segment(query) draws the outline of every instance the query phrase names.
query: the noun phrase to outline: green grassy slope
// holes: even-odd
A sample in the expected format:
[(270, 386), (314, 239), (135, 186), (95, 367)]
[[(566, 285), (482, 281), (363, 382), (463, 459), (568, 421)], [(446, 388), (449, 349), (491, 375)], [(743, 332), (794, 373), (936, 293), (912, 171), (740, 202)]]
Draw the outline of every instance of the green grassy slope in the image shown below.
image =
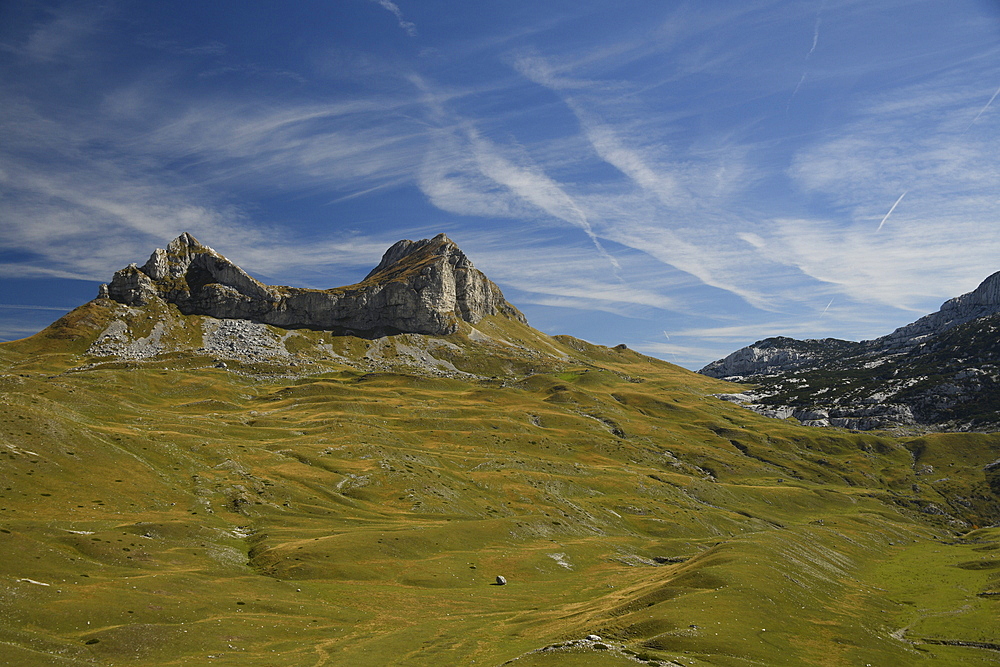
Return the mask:
[[(982, 468), (1000, 457), (1000, 436), (952, 434), (903, 439), (806, 427), (764, 418), (708, 396), (729, 386), (626, 350), (546, 336), (508, 320), (494, 318), (428, 345), (441, 363), (413, 363), (420, 340), (410, 335), (370, 340), (276, 330), (292, 357), (220, 360), (200, 348), (201, 319), (92, 302), (36, 337), (0, 346), (0, 653), (9, 665), (229, 665), (631, 665), (987, 665), (1000, 660), (1000, 549), (1000, 507)], [(133, 337), (147, 336), (161, 318), (188, 347), (139, 360), (88, 357), (83, 352), (114, 318), (124, 318)]]

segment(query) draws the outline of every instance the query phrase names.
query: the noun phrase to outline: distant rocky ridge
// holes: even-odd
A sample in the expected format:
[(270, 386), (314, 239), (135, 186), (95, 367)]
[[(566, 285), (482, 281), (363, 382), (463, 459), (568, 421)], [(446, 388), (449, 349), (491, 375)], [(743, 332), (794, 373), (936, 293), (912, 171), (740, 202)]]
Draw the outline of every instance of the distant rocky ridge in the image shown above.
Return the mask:
[(994, 430), (1000, 427), (1000, 364), (1000, 271), (985, 279), (976, 290), (946, 301), (939, 310), (878, 339), (856, 342), (835, 339), (803, 340), (781, 337), (766, 338), (707, 365), (700, 372), (713, 377), (757, 385), (753, 391), (725, 396), (759, 412), (777, 417), (795, 417), (809, 424), (865, 430), (913, 426), (950, 430)]
[(101, 288), (100, 296), (131, 306), (143, 306), (156, 298), (175, 305), (184, 315), (203, 315), (221, 319), (239, 319), (291, 329), (306, 328), (359, 335), (410, 333), (445, 335), (457, 331), (460, 321), (475, 323), (489, 315), (500, 315), (524, 323), (525, 317), (505, 300), (499, 288), (485, 276), (447, 236), (440, 234), (432, 239), (400, 241), (389, 248), (378, 265), (359, 284), (323, 290), (263, 285), (222, 255), (202, 244), (185, 232), (163, 249), (156, 249), (142, 267), (133, 264), (116, 272), (111, 282)]

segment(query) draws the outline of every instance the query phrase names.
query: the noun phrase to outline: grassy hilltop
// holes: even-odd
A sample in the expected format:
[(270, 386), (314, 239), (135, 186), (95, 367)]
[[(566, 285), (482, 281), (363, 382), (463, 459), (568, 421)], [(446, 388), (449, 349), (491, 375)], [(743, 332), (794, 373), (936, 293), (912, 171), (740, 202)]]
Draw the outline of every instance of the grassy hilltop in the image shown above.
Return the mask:
[[(133, 309), (105, 299), (88, 303), (34, 337), (0, 347), (0, 665), (598, 665), (994, 665), (1000, 658), (1000, 474), (984, 470), (1000, 457), (1000, 435), (940, 434), (906, 438), (815, 428), (762, 417), (709, 396), (731, 386), (625, 349), (600, 347), (567, 337), (551, 338), (510, 319), (492, 317), (447, 336), (402, 335), (371, 339), (259, 326), (255, 334), (273, 341), (266, 354), (248, 355), (205, 343), (217, 320), (179, 313), (163, 302)], [(148, 353), (152, 339), (171, 343)]]

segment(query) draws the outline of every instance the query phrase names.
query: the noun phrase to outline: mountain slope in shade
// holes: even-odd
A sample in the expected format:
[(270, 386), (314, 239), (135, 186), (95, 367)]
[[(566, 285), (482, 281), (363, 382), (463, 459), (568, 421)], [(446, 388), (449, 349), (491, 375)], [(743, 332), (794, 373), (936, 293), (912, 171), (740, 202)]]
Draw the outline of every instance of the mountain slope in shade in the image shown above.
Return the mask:
[(1000, 424), (1000, 402), (997, 398), (1000, 380), (1000, 273), (991, 275), (974, 291), (945, 302), (941, 309), (889, 334), (870, 341), (854, 342), (834, 339), (800, 340), (782, 337), (763, 339), (705, 367), (699, 372), (713, 377), (753, 384), (755, 389), (728, 397), (764, 414), (781, 417), (793, 416), (814, 425), (831, 425), (854, 429), (921, 428), (952, 430), (995, 430)]

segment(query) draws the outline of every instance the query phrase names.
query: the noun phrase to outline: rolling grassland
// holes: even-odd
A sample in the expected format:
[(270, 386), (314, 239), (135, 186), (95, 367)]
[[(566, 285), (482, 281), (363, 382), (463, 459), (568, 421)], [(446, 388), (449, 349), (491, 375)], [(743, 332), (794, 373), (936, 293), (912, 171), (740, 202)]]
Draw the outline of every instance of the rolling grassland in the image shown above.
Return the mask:
[[(632, 352), (542, 334), (517, 322), (494, 317), (445, 337), (402, 335), (370, 340), (315, 331), (267, 329), (278, 344), (265, 355), (221, 354), (204, 346), (208, 318), (181, 315), (164, 304), (132, 309), (105, 301), (86, 304), (33, 338), (0, 345), (0, 663), (14, 665), (615, 665), (992, 665), (1000, 661), (1000, 485), (983, 468), (1000, 457), (1000, 435), (936, 434), (904, 438), (811, 427), (765, 418), (710, 396), (732, 386)], [(138, 355), (96, 355), (94, 345), (117, 320), (120, 341), (169, 340), (172, 347)]]

